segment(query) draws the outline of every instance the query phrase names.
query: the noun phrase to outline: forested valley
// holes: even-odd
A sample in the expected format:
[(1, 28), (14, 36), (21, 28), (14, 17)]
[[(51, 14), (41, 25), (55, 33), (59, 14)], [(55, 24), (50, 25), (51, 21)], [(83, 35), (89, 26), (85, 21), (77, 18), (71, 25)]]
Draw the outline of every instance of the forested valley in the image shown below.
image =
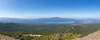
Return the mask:
[(14, 37), (16, 39), (31, 40), (73, 40), (71, 39), (83, 37), (89, 34), (98, 30), (100, 30), (100, 25), (98, 24), (82, 24), (78, 25), (68, 24), (27, 24), (13, 23), (0, 23), (0, 34), (5, 35), (12, 37)]

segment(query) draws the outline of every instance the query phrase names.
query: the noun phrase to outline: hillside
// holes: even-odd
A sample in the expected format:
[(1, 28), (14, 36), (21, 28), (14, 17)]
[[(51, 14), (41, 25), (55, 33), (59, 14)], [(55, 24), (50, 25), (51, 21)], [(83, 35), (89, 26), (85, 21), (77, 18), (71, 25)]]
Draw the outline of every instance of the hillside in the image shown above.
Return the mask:
[(98, 31), (97, 31), (93, 33), (89, 34), (89, 35), (82, 38), (78, 38), (74, 40), (100, 40), (100, 30)]
[[(29, 24), (31, 25), (27, 24), (13, 23), (0, 23), (0, 34), (6, 35), (9, 36), (16, 38), (26, 38), (27, 40), (31, 39), (44, 40), (48, 40), (46, 39), (51, 40), (51, 37), (53, 40), (56, 35), (56, 34), (60, 37), (56, 37), (58, 38), (66, 40), (66, 39), (70, 40), (68, 39), (73, 39), (79, 37), (87, 36), (89, 34), (94, 32), (98, 30), (100, 30), (100, 25), (98, 24), (87, 24), (75, 25), (71, 24), (73, 25), (69, 24), (31, 24), (33, 25)], [(30, 38), (32, 37), (26, 37), (22, 36), (25, 34), (34, 34), (45, 35), (41, 37)], [(69, 36), (65, 36), (68, 34), (71, 34)], [(64, 36), (59, 36), (59, 35), (63, 35)]]

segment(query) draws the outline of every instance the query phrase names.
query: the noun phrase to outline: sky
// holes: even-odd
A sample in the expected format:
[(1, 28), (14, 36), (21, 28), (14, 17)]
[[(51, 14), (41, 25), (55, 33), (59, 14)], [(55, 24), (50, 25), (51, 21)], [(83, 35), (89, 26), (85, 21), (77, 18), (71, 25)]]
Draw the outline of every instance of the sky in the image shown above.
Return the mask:
[(43, 18), (52, 17), (56, 17), (71, 18), (100, 18), (100, 0), (0, 0), (0, 17), (4, 17), (17, 18)]

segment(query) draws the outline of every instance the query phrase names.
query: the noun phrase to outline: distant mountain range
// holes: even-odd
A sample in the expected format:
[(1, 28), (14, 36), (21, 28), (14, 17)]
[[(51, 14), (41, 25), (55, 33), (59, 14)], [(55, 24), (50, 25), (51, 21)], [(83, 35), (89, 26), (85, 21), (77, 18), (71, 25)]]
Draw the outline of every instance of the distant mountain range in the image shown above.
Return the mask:
[(18, 23), (31, 24), (68, 24), (81, 23), (90, 23), (94, 22), (98, 23), (96, 22), (100, 23), (100, 20), (98, 19), (78, 19), (66, 18), (54, 17), (50, 18), (43, 18), (31, 19), (27, 19), (15, 18), (0, 18), (0, 22), (7, 23)]

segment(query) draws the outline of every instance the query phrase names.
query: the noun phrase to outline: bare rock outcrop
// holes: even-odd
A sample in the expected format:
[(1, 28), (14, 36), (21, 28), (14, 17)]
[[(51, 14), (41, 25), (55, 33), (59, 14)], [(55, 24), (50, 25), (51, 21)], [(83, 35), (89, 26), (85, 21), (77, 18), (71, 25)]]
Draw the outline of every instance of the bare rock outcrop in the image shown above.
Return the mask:
[(17, 40), (19, 39), (15, 39), (15, 38), (3, 35), (0, 34), (0, 40)]
[(98, 31), (93, 33), (92, 33), (87, 36), (86, 36), (82, 38), (77, 38), (73, 40), (100, 40), (100, 31)]

